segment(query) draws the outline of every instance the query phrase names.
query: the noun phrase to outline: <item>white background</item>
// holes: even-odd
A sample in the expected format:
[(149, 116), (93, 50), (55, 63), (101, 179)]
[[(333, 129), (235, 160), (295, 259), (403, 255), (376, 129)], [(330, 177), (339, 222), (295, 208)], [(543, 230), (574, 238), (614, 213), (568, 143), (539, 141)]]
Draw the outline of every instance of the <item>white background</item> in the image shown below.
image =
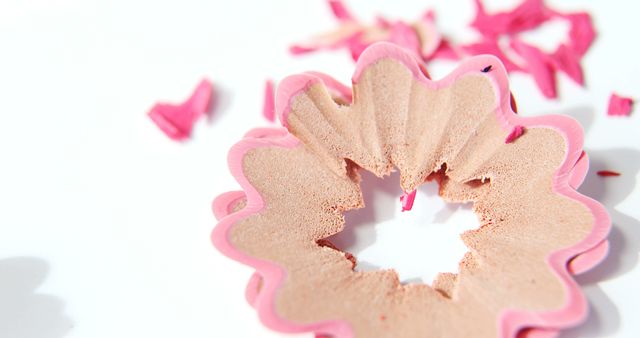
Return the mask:
[[(0, 338), (41, 337), (282, 337), (264, 328), (244, 299), (244, 287), (251, 270), (222, 256), (210, 244), (209, 235), (215, 223), (209, 207), (214, 195), (237, 188), (226, 167), (226, 151), (250, 127), (268, 124), (260, 116), (263, 80), (307, 70), (320, 70), (348, 83), (354, 65), (346, 52), (322, 53), (296, 59), (287, 54), (287, 45), (335, 25), (323, 1), (184, 1), (4, 0), (0, 4)], [(637, 312), (640, 305), (638, 254), (640, 246), (640, 189), (637, 184), (640, 166), (640, 110), (630, 118), (611, 118), (604, 115), (610, 91), (640, 98), (640, 63), (638, 1), (552, 1), (558, 10), (591, 9), (599, 32), (597, 41), (583, 62), (588, 86), (585, 90), (560, 75), (558, 101), (545, 101), (528, 76), (514, 75), (511, 82), (522, 114), (561, 113), (576, 117), (586, 129), (586, 147), (592, 159), (592, 169), (581, 191), (602, 201), (609, 209), (614, 222), (611, 255), (603, 265), (579, 279), (593, 308), (587, 325), (564, 333), (563, 337), (639, 337), (640, 327)], [(198, 123), (192, 140), (181, 145), (168, 140), (144, 114), (156, 100), (180, 101), (187, 96), (203, 75), (211, 78), (221, 92), (211, 123)], [(417, 18), (428, 6), (436, 9), (439, 27), (459, 42), (474, 37), (465, 26), (473, 16), (472, 0), (425, 1), (353, 1), (350, 6), (366, 20), (378, 13), (405, 19)], [(561, 39), (567, 27), (553, 23), (531, 39), (551, 46)], [(447, 236), (429, 252), (440, 258), (450, 252)], [(600, 168), (622, 171), (621, 178), (599, 178), (592, 173)], [(440, 62), (429, 68), (437, 79), (454, 65)], [(420, 204), (420, 194), (415, 208), (430, 208), (427, 203)], [(496, 1), (496, 8), (507, 8), (506, 1)]]

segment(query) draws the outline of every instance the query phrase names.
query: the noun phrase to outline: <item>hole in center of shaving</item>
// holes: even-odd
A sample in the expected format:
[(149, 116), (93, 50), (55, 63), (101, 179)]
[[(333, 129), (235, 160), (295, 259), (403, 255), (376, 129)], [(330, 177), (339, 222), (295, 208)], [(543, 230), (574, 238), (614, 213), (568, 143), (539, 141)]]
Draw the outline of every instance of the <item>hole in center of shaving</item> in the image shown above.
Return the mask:
[(418, 189), (412, 210), (403, 212), (399, 198), (403, 193), (399, 184), (399, 176), (397, 172), (382, 180), (365, 170), (361, 170), (361, 187), (365, 204), (364, 208), (345, 212), (346, 221), (344, 230), (328, 239), (336, 248), (354, 255), (357, 261), (355, 271), (371, 271), (383, 269), (393, 269), (398, 273), (401, 283), (420, 283), (431, 284), (438, 273), (446, 272), (457, 273), (459, 263), (468, 250), (459, 235), (468, 230), (480, 228), (479, 220), (473, 211), (471, 202), (462, 204), (445, 202), (438, 194), (438, 183), (434, 181), (423, 183)]

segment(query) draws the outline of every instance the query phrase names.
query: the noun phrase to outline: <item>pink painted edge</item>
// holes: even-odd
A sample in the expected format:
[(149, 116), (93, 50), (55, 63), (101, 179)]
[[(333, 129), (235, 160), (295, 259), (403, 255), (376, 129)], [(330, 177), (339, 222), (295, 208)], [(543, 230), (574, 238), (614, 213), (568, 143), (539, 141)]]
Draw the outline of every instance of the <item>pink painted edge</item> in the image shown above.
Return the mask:
[(259, 128), (254, 128), (250, 130), (244, 134), (244, 138), (272, 138), (283, 137), (287, 135), (289, 131), (285, 128), (279, 127), (257, 127)]
[[(391, 58), (405, 65), (411, 73), (427, 87), (438, 88), (449, 85), (460, 76), (470, 73), (488, 76), (497, 88), (499, 106), (495, 113), (506, 131), (516, 125), (551, 128), (557, 131), (564, 137), (567, 144), (567, 155), (554, 176), (553, 191), (581, 203), (590, 210), (594, 218), (594, 226), (592, 232), (578, 244), (552, 253), (546, 258), (549, 266), (563, 284), (567, 294), (565, 305), (558, 310), (535, 313), (522, 312), (514, 309), (503, 311), (498, 321), (500, 337), (512, 337), (521, 329), (527, 327), (554, 328), (558, 329), (577, 325), (585, 319), (587, 312), (586, 301), (578, 285), (572, 277), (567, 264), (573, 258), (599, 245), (606, 237), (610, 229), (610, 218), (604, 207), (596, 201), (577, 192), (569, 185), (570, 173), (582, 152), (583, 136), (580, 125), (574, 119), (564, 116), (520, 117), (511, 110), (507, 74), (499, 60), (492, 56), (479, 56), (468, 59), (442, 80), (432, 81), (423, 76), (414, 58), (396, 46), (386, 43), (376, 43), (369, 47), (358, 60), (353, 78), (354, 84), (368, 66), (384, 58)], [(276, 147), (293, 148), (300, 142), (291, 134), (275, 140), (261, 139), (246, 139), (233, 146), (229, 153), (228, 161), (231, 172), (247, 195), (247, 207), (221, 220), (212, 232), (212, 242), (223, 254), (244, 264), (254, 267), (263, 278), (263, 287), (255, 302), (260, 319), (268, 327), (281, 332), (315, 332), (327, 333), (343, 337), (352, 337), (353, 333), (346, 322), (337, 320), (306, 324), (291, 323), (278, 317), (274, 308), (276, 292), (286, 273), (277, 264), (250, 257), (235, 249), (228, 240), (228, 232), (234, 223), (263, 209), (264, 203), (259, 194), (243, 174), (242, 160), (246, 152), (261, 147)], [(276, 95), (276, 111), (282, 123), (286, 126), (291, 100), (298, 94), (321, 80), (312, 74), (292, 75), (281, 82)], [(479, 71), (488, 65), (493, 65), (493, 72), (485, 73)]]
[(585, 179), (589, 168), (589, 158), (587, 153), (583, 151), (577, 161), (572, 170), (570, 174), (569, 183), (572, 188), (577, 189), (581, 186)]
[[(586, 272), (606, 258), (609, 248), (609, 244), (606, 239), (597, 246), (573, 258), (568, 264), (569, 271), (574, 275), (578, 275)], [(231, 213), (231, 208), (238, 200), (246, 198), (244, 191), (231, 191), (222, 194), (214, 199), (212, 208), (215, 216), (218, 221), (224, 217)], [(576, 189), (580, 186), (586, 176), (588, 169), (588, 157), (584, 151), (578, 161), (572, 170), (570, 181), (571, 186)], [(251, 277), (246, 286), (245, 293), (245, 298), (250, 305), (254, 306), (259, 293), (259, 288), (262, 278), (258, 273), (254, 272)], [(260, 138), (285, 136), (282, 132), (287, 133), (287, 130), (283, 128), (256, 128), (245, 134), (245, 137), (252, 137), (255, 135)], [(544, 337), (537, 334), (540, 332), (532, 328), (525, 336), (529, 338), (538, 337)], [(543, 332), (550, 333), (548, 330)]]
[(348, 337), (353, 337), (349, 326), (341, 321), (330, 321), (308, 324), (297, 324), (281, 319), (275, 312), (274, 308), (276, 292), (286, 274), (283, 269), (274, 263), (261, 260), (248, 256), (234, 248), (228, 239), (229, 231), (234, 223), (244, 218), (260, 212), (264, 206), (264, 202), (259, 194), (246, 178), (243, 172), (242, 163), (244, 157), (247, 152), (257, 148), (266, 147), (294, 148), (299, 142), (292, 134), (276, 139), (269, 139), (247, 138), (234, 145), (229, 152), (228, 161), (231, 172), (247, 195), (247, 204), (244, 208), (223, 218), (214, 229), (212, 233), (212, 241), (215, 247), (228, 257), (255, 268), (257, 274), (263, 276), (263, 283), (261, 291), (254, 302), (260, 319), (264, 325), (272, 329), (283, 332), (319, 332)]
[(230, 209), (232, 205), (241, 199), (245, 198), (245, 194), (244, 191), (231, 191), (220, 194), (212, 201), (212, 210), (215, 217), (218, 221), (222, 219), (231, 213)]
[[(568, 264), (569, 271), (574, 275), (578, 275), (586, 272), (602, 261), (607, 256), (609, 249), (609, 244), (606, 239), (597, 246), (573, 258)], [(231, 212), (231, 208), (238, 200), (246, 198), (244, 191), (231, 191), (219, 195), (213, 202), (213, 211), (215, 216), (218, 221), (222, 218), (227, 216)], [(570, 181), (571, 186), (576, 190), (582, 183), (588, 170), (588, 157), (584, 151), (578, 161), (572, 170)], [(259, 293), (259, 288), (262, 278), (257, 272), (254, 272), (247, 284), (245, 290), (245, 296), (246, 300), (251, 306), (255, 306), (255, 301)], [(287, 132), (286, 128), (256, 128), (245, 134), (245, 137), (253, 137), (254, 134), (261, 138), (266, 137), (278, 137), (283, 136), (282, 131)], [(525, 336), (529, 338), (538, 337), (546, 337), (546, 335), (540, 335), (540, 331), (551, 335), (551, 331), (531, 329)]]
[(309, 74), (320, 79), (325, 85), (332, 95), (332, 96), (341, 98), (347, 102), (352, 102), (352, 88), (338, 81), (334, 78), (326, 74), (318, 72), (313, 71), (309, 71), (304, 74)]
[(590, 270), (595, 266), (602, 262), (607, 256), (609, 251), (610, 245), (609, 241), (605, 239), (593, 248), (575, 257), (569, 262), (568, 267), (570, 272), (575, 275), (580, 275)]

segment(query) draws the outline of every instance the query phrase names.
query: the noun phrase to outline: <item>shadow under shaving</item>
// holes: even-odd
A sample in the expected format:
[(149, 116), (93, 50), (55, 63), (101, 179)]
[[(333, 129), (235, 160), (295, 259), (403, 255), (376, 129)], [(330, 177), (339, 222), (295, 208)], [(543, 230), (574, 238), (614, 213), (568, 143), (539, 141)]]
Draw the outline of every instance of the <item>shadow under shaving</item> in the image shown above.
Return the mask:
[(39, 259), (26, 257), (16, 257), (12, 258), (0, 259), (0, 337), (15, 338), (55, 338), (64, 337), (72, 327), (72, 322), (64, 313), (64, 303), (59, 299), (53, 296), (37, 293), (37, 289), (44, 281), (49, 269), (48, 264), (44, 261)]
[[(632, 193), (637, 183), (635, 178), (640, 168), (640, 152), (636, 150), (619, 148), (617, 149), (587, 151), (590, 158), (590, 170), (584, 183), (578, 190), (583, 194), (601, 202), (607, 209), (612, 219), (612, 228), (609, 236), (610, 250), (608, 257), (599, 265), (592, 270), (577, 278), (581, 284), (591, 284), (617, 277), (633, 269), (638, 263), (638, 254), (640, 250), (640, 220), (617, 210), (616, 207)], [(599, 170), (612, 170), (620, 172), (622, 176), (614, 177), (600, 177), (595, 174)]]
[(233, 92), (227, 88), (222, 86), (218, 83), (216, 83), (213, 90), (211, 101), (211, 105), (206, 113), (207, 117), (207, 121), (209, 125), (214, 125), (217, 120), (228, 111), (231, 105), (233, 98)]
[[(636, 185), (635, 178), (640, 168), (640, 152), (633, 149), (615, 148), (604, 150), (585, 150), (590, 158), (590, 166), (588, 174), (584, 182), (577, 191), (600, 202), (607, 208), (612, 220), (612, 228), (608, 238), (610, 245), (610, 252), (606, 259), (592, 270), (576, 277), (577, 282), (581, 285), (588, 300), (590, 309), (589, 316), (583, 325), (562, 332), (559, 338), (594, 337), (605, 337), (614, 333), (620, 328), (620, 315), (617, 308), (596, 283), (617, 277), (633, 269), (638, 263), (638, 253), (640, 249), (640, 220), (619, 211), (615, 208), (630, 195)], [(561, 115), (567, 115), (579, 121), (587, 136), (593, 124), (595, 111), (593, 107), (585, 107), (579, 106), (555, 113)], [(600, 170), (613, 170), (621, 173), (620, 177), (600, 177), (595, 173)]]

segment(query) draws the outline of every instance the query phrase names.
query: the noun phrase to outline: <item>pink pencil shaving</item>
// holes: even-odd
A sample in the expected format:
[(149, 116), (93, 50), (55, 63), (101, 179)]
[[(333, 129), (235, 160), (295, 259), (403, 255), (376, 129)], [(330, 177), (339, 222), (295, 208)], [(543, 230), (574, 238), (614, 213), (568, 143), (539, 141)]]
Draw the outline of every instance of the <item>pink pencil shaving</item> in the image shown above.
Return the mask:
[(414, 203), (415, 198), (417, 190), (414, 189), (414, 190), (408, 193), (405, 192), (400, 198), (400, 199), (402, 206), (402, 212), (411, 210)]
[(268, 121), (273, 122), (275, 121), (275, 114), (274, 81), (270, 80), (265, 81), (263, 108), (262, 111), (263, 115)]
[(516, 125), (518, 126), (514, 126), (510, 133), (507, 136), (504, 143), (508, 144), (513, 142), (523, 134), (525, 130), (525, 127), (521, 125)]
[(354, 17), (341, 0), (329, 0), (328, 3), (330, 7), (331, 10), (336, 18), (341, 21), (355, 21)]
[(631, 114), (632, 108), (634, 102), (631, 98), (621, 97), (614, 93), (612, 93), (609, 100), (607, 115), (612, 116), (628, 116)]
[(181, 141), (190, 137), (195, 122), (202, 116), (207, 114), (211, 106), (213, 94), (213, 87), (211, 82), (203, 78), (190, 97), (184, 102), (180, 104), (157, 103), (149, 110), (148, 115), (155, 124), (170, 138), (177, 141)]

